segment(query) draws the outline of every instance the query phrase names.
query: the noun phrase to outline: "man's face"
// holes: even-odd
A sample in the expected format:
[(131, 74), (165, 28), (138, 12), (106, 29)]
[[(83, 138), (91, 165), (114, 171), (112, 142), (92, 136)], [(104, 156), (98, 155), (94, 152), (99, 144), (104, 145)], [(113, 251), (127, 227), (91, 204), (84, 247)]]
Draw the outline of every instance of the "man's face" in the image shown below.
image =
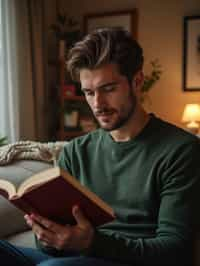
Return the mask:
[(101, 127), (106, 130), (110, 131), (118, 129), (125, 125), (134, 113), (136, 102), (136, 98), (134, 93), (134, 89), (130, 85), (126, 77), (120, 74), (118, 69), (115, 64), (108, 64), (94, 70), (84, 69), (80, 70), (80, 80), (82, 89), (86, 97), (86, 99), (94, 114)]

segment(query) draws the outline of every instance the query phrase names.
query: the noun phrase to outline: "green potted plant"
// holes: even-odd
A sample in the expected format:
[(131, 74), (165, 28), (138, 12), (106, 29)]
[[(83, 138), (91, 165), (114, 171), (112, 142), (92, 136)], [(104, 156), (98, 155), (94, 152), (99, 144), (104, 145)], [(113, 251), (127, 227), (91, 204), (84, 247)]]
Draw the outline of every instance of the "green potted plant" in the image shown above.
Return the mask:
[(144, 83), (142, 88), (142, 92), (141, 101), (144, 102), (147, 97), (148, 99), (148, 93), (152, 88), (158, 80), (159, 80), (162, 73), (162, 68), (160, 64), (158, 59), (155, 59), (150, 62), (152, 70), (151, 70), (150, 74), (144, 76)]
[(69, 17), (67, 14), (59, 12), (57, 15), (56, 20), (56, 22), (50, 26), (50, 30), (54, 33), (59, 43), (59, 56), (62, 58), (66, 57), (65, 56), (65, 49), (66, 47), (70, 48), (73, 44), (75, 42), (79, 40), (80, 36), (80, 29), (78, 21), (73, 18), (74, 17)]
[(6, 145), (7, 143), (7, 137), (0, 137), (0, 146)]

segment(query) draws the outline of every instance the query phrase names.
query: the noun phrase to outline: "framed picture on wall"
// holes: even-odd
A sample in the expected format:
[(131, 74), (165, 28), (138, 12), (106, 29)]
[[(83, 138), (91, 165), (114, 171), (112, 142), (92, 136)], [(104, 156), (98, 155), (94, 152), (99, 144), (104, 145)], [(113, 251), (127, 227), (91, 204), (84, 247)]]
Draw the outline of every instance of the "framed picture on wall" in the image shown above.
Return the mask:
[(137, 39), (137, 32), (138, 14), (137, 9), (132, 9), (130, 10), (126, 10), (111, 12), (96, 13), (92, 14), (88, 14), (84, 16), (84, 33), (88, 33), (95, 29), (99, 28), (108, 27), (122, 27), (131, 32), (134, 38)]
[(183, 53), (183, 87), (184, 91), (200, 91), (200, 16), (188, 16), (184, 17), (184, 32)]

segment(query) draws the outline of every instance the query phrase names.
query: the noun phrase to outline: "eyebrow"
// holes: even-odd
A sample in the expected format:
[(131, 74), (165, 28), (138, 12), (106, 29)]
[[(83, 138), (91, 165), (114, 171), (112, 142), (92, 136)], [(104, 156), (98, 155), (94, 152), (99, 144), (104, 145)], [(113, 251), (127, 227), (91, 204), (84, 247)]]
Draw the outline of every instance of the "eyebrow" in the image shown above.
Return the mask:
[[(96, 89), (100, 89), (104, 88), (108, 86), (116, 85), (119, 83), (117, 82), (108, 82), (110, 83), (106, 83), (97, 87)], [(89, 88), (81, 88), (82, 92), (83, 91), (91, 90)]]

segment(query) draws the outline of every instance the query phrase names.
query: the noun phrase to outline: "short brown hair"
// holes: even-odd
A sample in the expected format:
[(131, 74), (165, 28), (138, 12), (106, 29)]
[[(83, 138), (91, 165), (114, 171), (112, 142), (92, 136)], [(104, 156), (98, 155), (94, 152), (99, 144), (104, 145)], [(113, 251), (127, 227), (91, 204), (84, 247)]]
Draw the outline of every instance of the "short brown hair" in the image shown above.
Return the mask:
[(90, 70), (98, 68), (105, 64), (112, 63), (117, 64), (119, 68), (120, 73), (126, 76), (131, 83), (134, 74), (143, 67), (143, 51), (139, 44), (134, 40), (129, 32), (119, 27), (113, 28), (105, 28), (96, 30), (91, 33), (87, 35), (80, 41), (75, 44), (73, 48), (69, 51), (67, 63), (67, 67), (72, 77), (76, 81), (80, 81), (80, 73), (81, 69), (85, 68)]

